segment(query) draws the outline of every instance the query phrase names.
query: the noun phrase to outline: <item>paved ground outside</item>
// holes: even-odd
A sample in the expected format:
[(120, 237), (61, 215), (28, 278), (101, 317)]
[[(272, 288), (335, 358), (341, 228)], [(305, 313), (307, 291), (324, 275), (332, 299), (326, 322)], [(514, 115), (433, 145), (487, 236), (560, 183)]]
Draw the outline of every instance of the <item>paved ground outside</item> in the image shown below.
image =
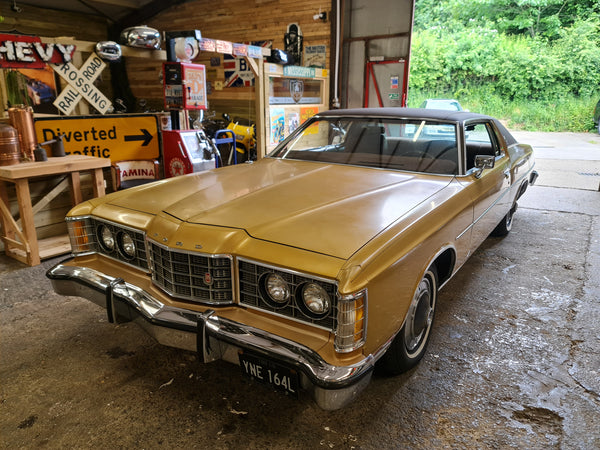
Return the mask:
[(538, 160), (539, 185), (530, 188), (519, 203), (513, 230), (505, 239), (489, 238), (440, 294), (436, 321), (427, 355), (415, 369), (402, 376), (390, 378), (376, 374), (366, 391), (350, 406), (334, 413), (320, 410), (305, 396), (293, 400), (242, 377), (238, 367), (225, 363), (199, 364), (194, 354), (159, 346), (133, 324), (109, 325), (103, 310), (80, 298), (55, 296), (43, 273), (60, 259), (53, 259), (31, 269), (0, 255), (0, 449), (59, 448), (195, 448), (226, 449), (253, 448), (427, 449), (438, 448), (596, 449), (600, 447), (600, 205), (598, 166), (600, 159), (600, 138), (593, 134), (519, 133), (520, 140), (534, 144)]
[(529, 143), (534, 146), (540, 174), (537, 185), (542, 186), (579, 189), (596, 191), (600, 190), (600, 158), (598, 154), (600, 150), (600, 135), (591, 133), (550, 133), (528, 132), (514, 132), (514, 136), (521, 142)]

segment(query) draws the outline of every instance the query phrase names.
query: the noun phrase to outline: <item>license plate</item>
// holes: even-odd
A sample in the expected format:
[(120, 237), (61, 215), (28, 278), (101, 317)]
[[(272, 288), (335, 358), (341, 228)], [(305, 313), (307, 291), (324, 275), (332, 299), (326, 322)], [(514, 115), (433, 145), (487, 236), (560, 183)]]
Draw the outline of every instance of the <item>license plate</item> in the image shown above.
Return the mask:
[(291, 395), (298, 396), (298, 376), (297, 372), (284, 366), (278, 364), (250, 354), (240, 352), (239, 357), (240, 364), (243, 374), (261, 382), (273, 386), (276, 390), (281, 390)]

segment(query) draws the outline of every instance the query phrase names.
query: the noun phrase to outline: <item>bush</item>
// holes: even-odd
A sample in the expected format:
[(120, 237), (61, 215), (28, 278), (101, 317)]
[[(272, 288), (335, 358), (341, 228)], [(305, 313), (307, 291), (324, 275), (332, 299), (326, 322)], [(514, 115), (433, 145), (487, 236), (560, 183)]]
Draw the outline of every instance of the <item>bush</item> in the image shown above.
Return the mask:
[[(457, 98), (472, 110), (507, 119), (513, 126), (550, 131), (586, 131), (593, 126), (591, 118), (596, 99), (600, 90), (600, 33), (597, 17), (584, 20), (577, 20), (568, 28), (560, 29), (559, 37), (551, 41), (523, 36), (503, 35), (479, 25), (455, 30), (444, 27), (433, 27), (414, 32), (412, 44), (409, 105), (417, 106), (425, 97), (448, 97)], [(414, 96), (420, 100), (413, 101)]]
[(503, 120), (510, 129), (530, 131), (558, 131), (585, 132), (594, 130), (592, 116), (598, 97), (578, 97), (568, 96), (553, 101), (541, 100), (521, 100), (507, 101), (504, 97), (485, 88), (462, 89), (455, 91), (445, 91), (417, 90), (410, 86), (408, 97), (408, 107), (418, 107), (426, 98), (454, 98), (460, 101), (462, 106), (470, 111), (492, 116)]

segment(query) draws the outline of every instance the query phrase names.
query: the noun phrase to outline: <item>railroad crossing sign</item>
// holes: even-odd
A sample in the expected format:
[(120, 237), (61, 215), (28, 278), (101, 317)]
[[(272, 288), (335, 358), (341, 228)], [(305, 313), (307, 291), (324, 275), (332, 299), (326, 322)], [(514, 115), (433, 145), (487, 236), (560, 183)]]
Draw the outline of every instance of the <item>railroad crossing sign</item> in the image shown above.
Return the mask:
[(70, 62), (65, 62), (61, 64), (51, 64), (52, 68), (69, 84), (65, 88), (54, 102), (54, 106), (66, 115), (70, 115), (73, 110), (79, 101), (84, 98), (97, 110), (102, 114), (106, 113), (112, 105), (109, 99), (100, 92), (93, 84), (107, 64), (96, 54), (92, 54), (79, 70)]
[(66, 154), (79, 154), (109, 159), (114, 162), (126, 160), (138, 160), (157, 159), (160, 155), (160, 144), (158, 116), (150, 114), (120, 114), (114, 115), (92, 117), (88, 116), (78, 116), (54, 118), (41, 117), (36, 119), (34, 124), (38, 141), (45, 142), (63, 136), (63, 143)]

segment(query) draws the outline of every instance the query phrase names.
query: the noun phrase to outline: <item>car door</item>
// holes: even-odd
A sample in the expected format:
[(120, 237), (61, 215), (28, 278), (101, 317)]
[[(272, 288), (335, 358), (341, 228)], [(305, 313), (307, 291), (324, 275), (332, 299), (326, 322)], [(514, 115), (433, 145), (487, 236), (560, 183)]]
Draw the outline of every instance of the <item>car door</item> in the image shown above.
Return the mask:
[[(508, 212), (510, 208), (510, 161), (504, 141), (495, 133), (495, 129), (489, 121), (479, 121), (466, 123), (464, 127), (465, 157), (466, 176), (462, 178), (466, 189), (469, 191), (473, 206), (473, 222), (471, 228), (471, 251), (473, 251), (487, 238), (490, 233)], [(494, 168), (486, 169), (481, 173), (474, 167), (476, 155), (494, 156)]]

